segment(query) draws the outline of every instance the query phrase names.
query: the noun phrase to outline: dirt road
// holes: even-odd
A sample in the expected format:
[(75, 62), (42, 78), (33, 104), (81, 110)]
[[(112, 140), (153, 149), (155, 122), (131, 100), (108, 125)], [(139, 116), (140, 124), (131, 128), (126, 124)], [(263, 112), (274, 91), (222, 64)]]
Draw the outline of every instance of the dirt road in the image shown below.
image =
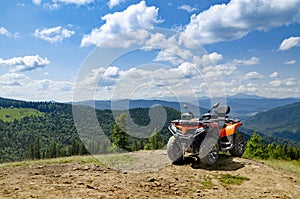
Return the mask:
[(34, 164), (26, 166), (10, 167), (0, 168), (0, 198), (114, 198), (211, 198), (281, 198), (287, 198), (300, 199), (300, 175), (271, 167), (255, 161), (239, 158), (234, 158), (225, 155), (221, 156), (217, 164), (211, 167), (207, 167), (187, 161), (187, 163), (182, 165), (171, 165), (164, 150), (159, 151), (142, 151), (124, 155), (124, 159), (112, 156), (98, 157), (98, 158), (109, 165), (104, 166), (93, 163), (84, 164), (80, 163), (47, 164), (43, 165)]

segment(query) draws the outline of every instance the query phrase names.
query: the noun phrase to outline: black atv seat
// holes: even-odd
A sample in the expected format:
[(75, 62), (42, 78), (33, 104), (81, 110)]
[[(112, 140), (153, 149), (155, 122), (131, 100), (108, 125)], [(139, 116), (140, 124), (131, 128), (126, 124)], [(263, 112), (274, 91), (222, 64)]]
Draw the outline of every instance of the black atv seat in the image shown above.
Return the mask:
[(215, 110), (215, 111), (218, 115), (222, 115), (229, 114), (230, 110), (230, 107), (226, 105), (222, 105), (218, 106)]

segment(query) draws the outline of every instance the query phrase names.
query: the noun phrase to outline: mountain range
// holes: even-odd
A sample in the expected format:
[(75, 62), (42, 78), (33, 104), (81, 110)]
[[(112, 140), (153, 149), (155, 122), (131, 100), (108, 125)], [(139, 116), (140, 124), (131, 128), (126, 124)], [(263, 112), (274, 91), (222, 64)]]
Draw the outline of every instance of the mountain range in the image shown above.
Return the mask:
[[(196, 103), (195, 101), (189, 102), (168, 101), (162, 100), (147, 100), (143, 99), (139, 100), (127, 100), (129, 99), (111, 101), (109, 100), (91, 100), (72, 103), (74, 104), (78, 104), (90, 106), (95, 108), (99, 110), (120, 110), (136, 108), (151, 108), (152, 106), (159, 105), (172, 108), (182, 112), (186, 111), (183, 106), (185, 103), (188, 107), (188, 110), (194, 112), (195, 116), (199, 116), (199, 114), (205, 113), (212, 106), (212, 99), (205, 97), (201, 97)], [(265, 111), (281, 106), (297, 102), (300, 102), (300, 99), (296, 98), (267, 98), (259, 96), (253, 95), (249, 95), (240, 93), (233, 96), (226, 96), (226, 103), (231, 107), (231, 111), (230, 116), (236, 118), (244, 120), (249, 117), (261, 112)], [(224, 99), (217, 99), (213, 99), (214, 102), (220, 101), (224, 101)]]
[(259, 113), (254, 116), (250, 117), (244, 121), (244, 125), (246, 128), (255, 130), (268, 136), (275, 137), (284, 138), (300, 142), (300, 126), (299, 128), (300, 120), (300, 102), (294, 103), (278, 107)]

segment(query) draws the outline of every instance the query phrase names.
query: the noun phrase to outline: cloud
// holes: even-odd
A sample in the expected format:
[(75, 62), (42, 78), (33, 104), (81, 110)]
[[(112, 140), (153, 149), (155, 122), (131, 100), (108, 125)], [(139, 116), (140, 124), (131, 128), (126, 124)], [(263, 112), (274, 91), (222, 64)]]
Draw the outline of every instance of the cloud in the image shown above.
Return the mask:
[(233, 64), (236, 65), (246, 65), (244, 66), (250, 65), (254, 65), (259, 64), (260, 59), (256, 57), (252, 57), (249, 59), (242, 59), (244, 60), (235, 59), (233, 60)]
[(178, 9), (184, 10), (188, 12), (192, 12), (197, 10), (197, 8), (193, 7), (192, 7), (189, 5), (185, 4), (180, 6), (179, 5)]
[(261, 74), (255, 71), (251, 71), (253, 72), (250, 72), (245, 75), (245, 79), (251, 80), (262, 79), (264, 76)]
[(19, 34), (17, 33), (11, 33), (4, 27), (0, 27), (0, 35), (3, 35), (9, 37), (17, 38)]
[(33, 4), (38, 5), (40, 5), (41, 4), (41, 0), (32, 0)]
[(38, 80), (30, 78), (24, 74), (10, 72), (0, 76), (0, 85), (1, 87), (0, 92), (0, 96), (5, 96), (11, 98), (23, 99), (28, 100), (28, 99), (33, 100), (48, 100), (50, 99), (58, 101), (70, 101), (72, 98), (73, 86), (73, 82), (63, 81), (55, 81), (47, 79), (40, 79)]
[(30, 71), (40, 68), (42, 68), (50, 64), (50, 61), (46, 58), (42, 58), (38, 55), (33, 56), (16, 57), (9, 59), (5, 60), (1, 58), (0, 59), (0, 65), (10, 68), (13, 68), (9, 71), (13, 72)]
[(67, 4), (71, 4), (82, 5), (88, 4), (94, 2), (94, 0), (51, 0), (54, 2), (59, 2)]
[(69, 38), (76, 33), (74, 32), (76, 31), (72, 31), (64, 28), (60, 26), (56, 26), (58, 27), (40, 29), (35, 30), (34, 34), (33, 35), (37, 38), (47, 41), (53, 44), (54, 43), (62, 42), (63, 40), (64, 39)]
[(148, 7), (145, 2), (146, 1), (142, 1), (137, 4), (130, 5), (128, 8), (121, 12), (117, 12), (103, 16), (102, 19), (105, 22), (101, 27), (93, 29), (91, 33), (86, 35), (82, 38), (81, 45), (83, 47), (91, 45), (99, 45), (103, 42), (117, 34), (131, 31), (135, 29), (144, 28), (151, 28), (157, 23), (161, 23), (158, 19), (158, 8), (152, 6)]
[(209, 9), (202, 12), (197, 15), (193, 14), (190, 19), (190, 23), (186, 27), (184, 34), (188, 37), (193, 39), (203, 44), (209, 44), (224, 41), (228, 41), (242, 38), (250, 32), (255, 30), (262, 31), (267, 31), (273, 28), (300, 22), (300, 14), (299, 10), (300, 4), (300, 0), (287, 1), (283, 3), (277, 0), (265, 0), (249, 1), (233, 0), (226, 4), (220, 4), (212, 6)]
[(291, 65), (292, 65), (296, 64), (296, 60), (291, 60), (289, 61), (285, 61), (284, 64)]
[(273, 73), (269, 75), (269, 77), (274, 78), (279, 78), (279, 73), (277, 72), (273, 72)]
[(116, 6), (125, 1), (126, 0), (109, 0), (108, 5), (110, 9)]
[(30, 80), (27, 76), (23, 74), (13, 73), (7, 73), (1, 76), (0, 77), (0, 84), (3, 86), (20, 86), (28, 84), (28, 83)]
[[(58, 2), (67, 4), (71, 4), (82, 5), (88, 4), (94, 2), (94, 0), (52, 0), (53, 4), (57, 4)], [(42, 1), (47, 1), (45, 0), (32, 0), (33, 4), (37, 5), (41, 5)], [(43, 5), (47, 4), (51, 4), (48, 2)]]
[(283, 51), (288, 50), (294, 47), (299, 47), (300, 45), (300, 37), (290, 37), (288, 38), (283, 40), (278, 49), (279, 51)]

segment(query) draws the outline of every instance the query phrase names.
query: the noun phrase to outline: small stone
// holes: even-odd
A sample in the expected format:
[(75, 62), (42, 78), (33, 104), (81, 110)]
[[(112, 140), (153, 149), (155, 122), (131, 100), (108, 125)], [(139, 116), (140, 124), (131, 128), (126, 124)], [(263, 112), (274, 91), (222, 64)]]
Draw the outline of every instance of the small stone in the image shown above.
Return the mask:
[(149, 183), (150, 182), (154, 182), (155, 180), (155, 178), (148, 178)]
[(93, 186), (89, 185), (87, 185), (87, 188), (91, 189), (95, 189)]

